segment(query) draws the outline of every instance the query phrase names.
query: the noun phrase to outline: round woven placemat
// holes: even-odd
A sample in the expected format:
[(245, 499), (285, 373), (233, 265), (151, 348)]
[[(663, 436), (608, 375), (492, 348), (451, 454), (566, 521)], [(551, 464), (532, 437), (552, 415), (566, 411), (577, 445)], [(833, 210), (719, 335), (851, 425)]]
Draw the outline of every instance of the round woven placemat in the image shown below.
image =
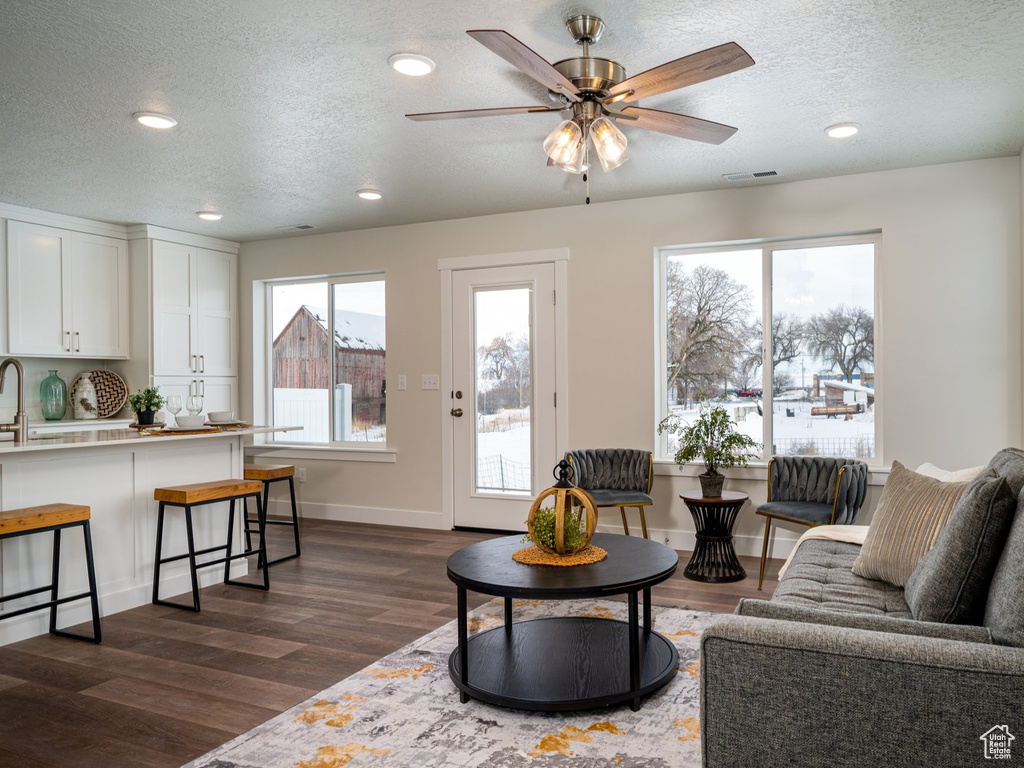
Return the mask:
[(574, 553), (567, 555), (559, 555), (546, 552), (535, 545), (531, 545), (512, 553), (512, 559), (519, 563), (560, 566), (574, 566), (594, 563), (603, 560), (607, 555), (607, 551), (602, 548), (590, 545)]
[(116, 373), (106, 370), (93, 370), (82, 373), (75, 377), (69, 389), (70, 403), (74, 403), (77, 396), (76, 392), (79, 384), (83, 377), (88, 374), (96, 392), (97, 402), (97, 418), (107, 418), (117, 413), (125, 404), (127, 400), (128, 390), (124, 380)]

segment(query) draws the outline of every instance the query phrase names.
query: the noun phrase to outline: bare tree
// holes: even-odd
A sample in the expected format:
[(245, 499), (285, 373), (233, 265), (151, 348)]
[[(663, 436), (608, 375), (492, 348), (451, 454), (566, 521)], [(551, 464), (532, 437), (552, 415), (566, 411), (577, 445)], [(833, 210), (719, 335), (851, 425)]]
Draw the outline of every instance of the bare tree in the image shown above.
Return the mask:
[(510, 403), (507, 396), (498, 401), (504, 403), (503, 407), (512, 406), (518, 399), (518, 407), (522, 408), (530, 396), (530, 349), (529, 338), (525, 336), (515, 337), (510, 333), (493, 339), (489, 345), (479, 347), (477, 351), (478, 361), (482, 368), (481, 375), (484, 379), (493, 381), (494, 396), (500, 397), (501, 393), (496, 390), (514, 391), (515, 395)]
[(730, 277), (725, 271), (704, 264), (688, 273), (679, 263), (670, 261), (667, 268), (666, 286), (667, 304), (667, 321), (668, 389), (682, 389), (684, 395), (690, 385), (705, 391), (725, 384), (736, 368), (737, 359), (742, 353), (752, 299), (750, 289)]
[(872, 314), (866, 308), (840, 305), (810, 319), (807, 324), (807, 346), (810, 354), (823, 360), (832, 368), (838, 367), (847, 382), (852, 382), (855, 370), (862, 368), (863, 363), (873, 362), (874, 350), (874, 322)]
[[(780, 391), (778, 384), (784, 381), (782, 374), (778, 374), (777, 370), (782, 364), (791, 362), (799, 357), (802, 351), (806, 329), (804, 322), (798, 317), (787, 313), (772, 314), (772, 363), (773, 391)], [(762, 320), (759, 316), (748, 326), (747, 345), (739, 368), (746, 378), (750, 379), (763, 364), (763, 339)], [(786, 386), (791, 386), (792, 378), (788, 377), (789, 384)]]

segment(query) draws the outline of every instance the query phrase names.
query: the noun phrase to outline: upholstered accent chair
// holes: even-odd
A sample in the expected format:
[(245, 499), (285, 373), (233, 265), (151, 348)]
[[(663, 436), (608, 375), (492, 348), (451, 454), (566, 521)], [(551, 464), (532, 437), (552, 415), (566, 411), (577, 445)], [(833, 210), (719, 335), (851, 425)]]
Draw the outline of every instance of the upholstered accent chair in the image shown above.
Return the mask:
[(650, 494), (653, 478), (653, 454), (649, 451), (633, 449), (590, 449), (566, 452), (565, 456), (572, 470), (570, 478), (575, 485), (592, 496), (597, 507), (619, 507), (625, 535), (630, 535), (626, 513), (626, 508), (636, 508), (639, 512), (642, 533), (644, 538), (648, 538), (644, 507), (654, 503)]
[(769, 461), (767, 502), (757, 508), (756, 513), (766, 518), (758, 588), (762, 588), (772, 520), (782, 520), (812, 527), (831, 524), (853, 524), (865, 499), (868, 475), (868, 466), (860, 460), (827, 457), (777, 456)]

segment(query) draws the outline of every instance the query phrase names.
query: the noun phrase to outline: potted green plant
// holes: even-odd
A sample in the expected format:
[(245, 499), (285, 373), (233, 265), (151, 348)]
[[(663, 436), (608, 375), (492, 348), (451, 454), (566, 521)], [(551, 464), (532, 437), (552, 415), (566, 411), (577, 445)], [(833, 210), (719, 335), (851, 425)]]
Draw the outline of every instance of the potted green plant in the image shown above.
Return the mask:
[(130, 408), (135, 412), (138, 424), (143, 425), (154, 423), (155, 412), (165, 404), (165, 399), (159, 393), (159, 387), (148, 387), (129, 395), (128, 400)]
[(700, 401), (698, 419), (686, 425), (678, 414), (671, 414), (659, 423), (658, 432), (678, 435), (679, 446), (673, 460), (680, 466), (691, 461), (702, 460), (706, 471), (698, 476), (704, 497), (721, 497), (725, 476), (717, 470), (737, 466), (747, 466), (749, 458), (757, 455), (761, 445), (748, 436), (737, 431), (725, 407), (705, 399)]

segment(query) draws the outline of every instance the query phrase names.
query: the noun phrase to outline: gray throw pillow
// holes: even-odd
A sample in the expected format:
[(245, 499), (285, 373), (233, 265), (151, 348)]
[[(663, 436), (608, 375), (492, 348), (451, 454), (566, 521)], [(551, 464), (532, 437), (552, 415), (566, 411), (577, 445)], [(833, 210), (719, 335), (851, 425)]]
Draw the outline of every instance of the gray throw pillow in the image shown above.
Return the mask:
[(921, 559), (907, 581), (904, 596), (914, 618), (921, 621), (961, 624), (978, 624), (982, 622), (990, 583), (1016, 512), (1017, 500), (1005, 479), (990, 469), (972, 481), (957, 503), (934, 545)]
[[(1024, 647), (1024, 601), (1021, 597), (1024, 593), (1024, 512), (1018, 511), (1012, 525), (1001, 557), (997, 565), (991, 583), (984, 618), (984, 625), (989, 628), (995, 641), (1000, 644)], [(1018, 510), (1024, 501), (1024, 491), (1018, 499)]]

